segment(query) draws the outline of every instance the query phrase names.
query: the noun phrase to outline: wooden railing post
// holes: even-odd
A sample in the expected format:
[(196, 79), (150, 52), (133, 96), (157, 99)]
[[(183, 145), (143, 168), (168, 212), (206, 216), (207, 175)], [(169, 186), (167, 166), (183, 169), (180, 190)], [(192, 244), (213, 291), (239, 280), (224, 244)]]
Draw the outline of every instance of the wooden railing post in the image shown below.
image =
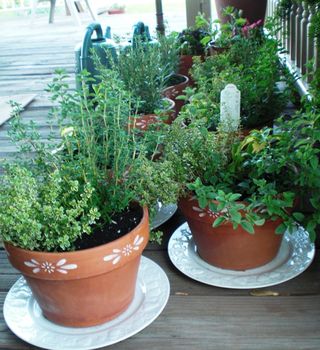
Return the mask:
[(300, 48), (301, 66), (300, 64), (301, 69), (301, 73), (302, 75), (306, 74), (307, 68), (306, 70), (307, 58), (307, 28), (308, 24), (309, 12), (308, 4), (304, 1), (302, 5), (303, 9), (301, 25), (301, 35)]
[[(314, 40), (314, 71), (317, 71), (315, 70), (320, 69), (320, 38), (318, 37), (317, 36)], [(317, 5), (315, 9), (316, 12), (314, 13), (318, 13), (319, 10), (320, 12), (320, 5)]]
[(301, 44), (301, 23), (303, 8), (301, 4), (299, 4), (297, 8), (296, 15), (296, 21), (295, 25), (296, 29), (295, 36), (296, 34), (295, 42), (296, 40), (295, 49), (295, 62), (298, 69), (301, 69), (301, 52), (300, 48)]
[(295, 61), (296, 57), (296, 16), (297, 6), (298, 5), (294, 4), (291, 6), (290, 15), (290, 24), (291, 30), (290, 41), (290, 45), (289, 49), (290, 57), (291, 61)]
[(286, 14), (286, 28), (287, 32), (286, 36), (285, 47), (288, 52), (289, 55), (290, 53), (290, 46), (292, 30), (290, 16), (290, 9)]
[(307, 31), (306, 35), (307, 37), (306, 52), (307, 58), (306, 56), (307, 66), (307, 81), (308, 83), (312, 80), (313, 76), (313, 68), (310, 64), (310, 60), (314, 58), (314, 54), (315, 40), (311, 37), (310, 33), (311, 23), (315, 10), (314, 6), (309, 6), (309, 14), (307, 26)]
[(283, 48), (287, 47), (286, 46), (286, 40), (288, 32), (287, 23), (287, 15), (285, 14), (283, 18), (281, 20), (281, 43)]

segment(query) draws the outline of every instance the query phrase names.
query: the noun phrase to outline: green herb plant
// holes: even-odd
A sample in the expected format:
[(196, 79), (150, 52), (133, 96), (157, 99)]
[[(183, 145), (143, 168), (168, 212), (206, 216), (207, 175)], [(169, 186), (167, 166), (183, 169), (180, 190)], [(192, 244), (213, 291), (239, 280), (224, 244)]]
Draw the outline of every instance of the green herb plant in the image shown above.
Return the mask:
[[(133, 201), (153, 208), (158, 199), (165, 203), (172, 202), (171, 193), (175, 192), (175, 185), (166, 174), (172, 172), (168, 162), (153, 167), (154, 173), (150, 171), (150, 163), (154, 164), (151, 155), (156, 154), (162, 140), (161, 124), (151, 132), (142, 133), (134, 127), (134, 115), (132, 115), (132, 98), (114, 72), (107, 69), (101, 72), (100, 83), (93, 85), (93, 94), (88, 88), (88, 82), (91, 78), (87, 73), (83, 73), (82, 91), (72, 92), (66, 82), (67, 76), (62, 72), (55, 77), (50, 89), (55, 107), (50, 116), (60, 128), (61, 139), (50, 143), (40, 139), (34, 125), (25, 125), (18, 115), (13, 120), (12, 140), (20, 146), (24, 156), (22, 163), (8, 165), (6, 175), (1, 178), (0, 195), (0, 232), (4, 240), (27, 249), (51, 251), (73, 250), (75, 241), (85, 234), (90, 234), (95, 226), (103, 226), (111, 222), (115, 214), (125, 212)], [(142, 183), (150, 183), (150, 189), (147, 193)], [(156, 185), (151, 183), (157, 180)], [(149, 178), (145, 179), (147, 173)], [(160, 173), (158, 177), (156, 171)]]
[[(257, 130), (252, 130), (249, 135), (243, 138), (238, 132), (232, 133), (226, 133), (219, 126), (216, 131), (210, 131), (200, 123), (182, 124), (184, 120), (182, 116), (176, 119), (171, 132), (168, 136), (164, 152), (166, 160), (174, 164), (174, 175), (171, 180), (180, 184), (177, 196), (181, 198), (190, 195), (195, 196), (201, 208), (208, 208), (221, 215), (213, 222), (213, 227), (218, 226), (227, 221), (232, 223), (235, 230), (239, 225), (252, 234), (255, 226), (263, 225), (266, 220), (276, 220), (280, 217), (281, 221), (275, 232), (281, 234), (287, 229), (292, 232), (299, 224), (305, 227), (313, 241), (316, 235), (315, 230), (320, 221), (319, 207), (320, 191), (319, 150), (317, 146), (320, 136), (319, 113), (299, 113), (287, 121), (282, 118), (277, 120), (277, 131), (267, 127)], [(312, 213), (301, 213), (297, 208), (297, 203), (306, 193), (310, 195), (309, 202), (314, 209)]]
[[(149, 114), (153, 114), (156, 110), (165, 108), (163, 99), (162, 92), (165, 87), (166, 79), (171, 69), (171, 67), (165, 65), (164, 58), (164, 51), (166, 51), (164, 39), (162, 39), (164, 45), (152, 45), (141, 40), (137, 36), (134, 46), (130, 46), (124, 49), (119, 53), (117, 61), (113, 66), (113, 68), (118, 74), (120, 78), (124, 83), (124, 87), (138, 103), (135, 103), (133, 107), (140, 113)], [(168, 44), (167, 46), (167, 51), (169, 51)]]
[(220, 92), (228, 84), (235, 84), (241, 93), (241, 123), (243, 127), (250, 128), (265, 124), (277, 117), (287, 103), (290, 91), (287, 87), (280, 91), (277, 84), (285, 79), (283, 70), (278, 57), (278, 42), (270, 37), (264, 39), (252, 37), (239, 37), (226, 51), (217, 55), (208, 58), (203, 62), (196, 59), (193, 68), (193, 77), (196, 83), (196, 87), (192, 92), (191, 89), (186, 97), (189, 101), (183, 112), (186, 119), (190, 120), (199, 119), (204, 121), (209, 128), (216, 128), (219, 122), (220, 116)]

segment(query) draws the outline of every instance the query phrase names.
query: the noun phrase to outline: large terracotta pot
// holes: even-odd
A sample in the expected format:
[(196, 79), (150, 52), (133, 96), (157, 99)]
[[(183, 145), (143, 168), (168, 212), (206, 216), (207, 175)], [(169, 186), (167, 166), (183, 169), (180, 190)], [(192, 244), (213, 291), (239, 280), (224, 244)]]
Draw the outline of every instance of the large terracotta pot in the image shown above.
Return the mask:
[(22, 273), (30, 287), (45, 317), (51, 321), (64, 326), (85, 327), (100, 324), (113, 319), (127, 309), (134, 297), (137, 274), (142, 252), (148, 242), (149, 234), (148, 210), (144, 207), (142, 220), (137, 227), (124, 236), (107, 244), (88, 249), (71, 252), (51, 253), (30, 251), (18, 248), (6, 243), (5, 247), (11, 264)]
[(215, 219), (222, 214), (212, 212), (208, 208), (204, 209), (200, 208), (198, 201), (190, 197), (180, 200), (179, 206), (188, 223), (200, 257), (208, 263), (220, 268), (234, 270), (245, 270), (255, 268), (263, 265), (273, 260), (279, 250), (282, 239), (282, 235), (275, 234), (275, 229), (281, 222), (280, 220), (272, 221), (268, 221), (262, 226), (254, 226), (255, 234), (250, 234), (239, 226), (238, 229), (234, 230), (231, 223), (227, 222), (216, 228), (211, 227)]
[(228, 22), (228, 19), (222, 15), (222, 9), (228, 6), (231, 6), (235, 8), (243, 10), (242, 17), (248, 19), (249, 22), (252, 23), (256, 22), (261, 19), (264, 20), (266, 11), (267, 0), (215, 0), (216, 7), (218, 16), (222, 23)]
[(166, 97), (174, 101), (175, 105), (175, 114), (178, 115), (181, 109), (185, 102), (182, 100), (177, 99), (178, 96), (183, 95), (183, 93), (184, 89), (188, 86), (189, 82), (189, 78), (187, 76), (179, 74), (173, 74), (173, 78), (177, 78), (177, 80), (181, 82), (179, 82), (164, 89), (163, 94)]

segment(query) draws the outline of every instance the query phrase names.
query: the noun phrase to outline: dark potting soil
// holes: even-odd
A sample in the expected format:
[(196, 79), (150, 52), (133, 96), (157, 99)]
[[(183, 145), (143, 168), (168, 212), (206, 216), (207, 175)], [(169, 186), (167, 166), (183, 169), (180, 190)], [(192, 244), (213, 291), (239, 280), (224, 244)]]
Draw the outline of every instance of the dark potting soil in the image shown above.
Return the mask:
[(172, 75), (167, 82), (166, 85), (168, 87), (175, 85), (177, 85), (184, 82), (185, 80), (186, 79), (182, 76), (176, 75)]
[(125, 210), (122, 212), (117, 214), (112, 218), (112, 222), (106, 225), (102, 226), (97, 226), (95, 230), (89, 235), (83, 235), (81, 239), (78, 239), (75, 243), (75, 250), (79, 250), (91, 248), (104, 244), (111, 242), (123, 236), (132, 230), (141, 222), (143, 215), (143, 209), (139, 206), (131, 206), (130, 208)]

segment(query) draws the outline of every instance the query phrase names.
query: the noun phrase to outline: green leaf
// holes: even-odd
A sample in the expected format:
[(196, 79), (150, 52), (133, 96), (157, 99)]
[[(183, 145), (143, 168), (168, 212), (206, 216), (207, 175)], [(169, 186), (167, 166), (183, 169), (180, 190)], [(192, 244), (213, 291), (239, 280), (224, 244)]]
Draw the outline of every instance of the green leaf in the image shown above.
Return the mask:
[(254, 234), (254, 229), (253, 225), (249, 222), (245, 220), (244, 220), (240, 223), (242, 227), (242, 228), (251, 234)]
[(227, 203), (224, 202), (219, 202), (217, 207), (217, 211), (219, 212), (223, 210), (225, 208), (225, 204)]
[(215, 227), (213, 228), (220, 226), (225, 220), (226, 219), (222, 216), (221, 216), (217, 218), (213, 223), (212, 227)]
[(318, 169), (319, 163), (318, 159), (317, 157), (313, 157), (310, 162), (313, 169), (316, 169), (314, 170)]
[(200, 208), (202, 208), (202, 209), (206, 207), (207, 205), (207, 199), (205, 197), (202, 197), (198, 198), (198, 200)]
[(255, 225), (259, 226), (263, 226), (265, 223), (265, 219), (262, 218), (262, 219), (255, 220), (254, 223)]
[(282, 234), (286, 231), (287, 227), (284, 223), (282, 223), (276, 228), (275, 233), (278, 234)]
[(311, 231), (308, 231), (310, 241), (314, 243), (316, 239), (316, 232), (313, 230), (309, 230)]
[(318, 208), (318, 201), (314, 198), (310, 198), (310, 202), (315, 209)]
[(217, 212), (217, 207), (216, 203), (212, 202), (210, 202), (209, 205), (209, 209), (214, 212)]
[(232, 221), (237, 223), (240, 224), (242, 217), (240, 213), (236, 210), (234, 209), (230, 209), (229, 212)]
[(241, 196), (241, 194), (235, 193), (233, 193), (230, 197), (230, 201), (234, 201), (238, 200)]
[(304, 217), (304, 215), (302, 213), (298, 212), (294, 212), (292, 215), (296, 221), (297, 220), (299, 222), (303, 221)]
[(207, 44), (211, 41), (211, 37), (209, 36), (205, 36), (205, 37), (200, 40), (202, 41), (200, 41), (203, 46), (207, 46)]

